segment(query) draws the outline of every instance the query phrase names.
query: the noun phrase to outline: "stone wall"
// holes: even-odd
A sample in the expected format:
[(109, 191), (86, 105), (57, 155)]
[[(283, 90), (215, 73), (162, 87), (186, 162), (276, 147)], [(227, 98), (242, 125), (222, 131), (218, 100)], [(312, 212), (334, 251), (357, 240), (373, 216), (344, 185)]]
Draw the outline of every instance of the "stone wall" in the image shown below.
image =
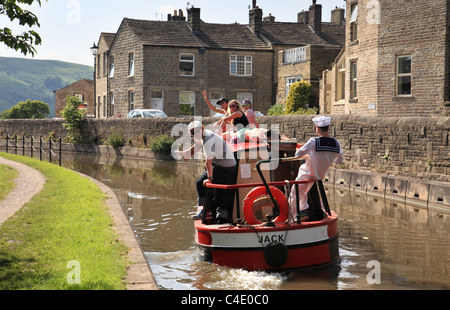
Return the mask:
[[(450, 148), (449, 144), (450, 126), (450, 117), (433, 118), (429, 117), (380, 118), (350, 115), (333, 115), (333, 125), (330, 133), (339, 140), (344, 150), (345, 161), (341, 168), (391, 175), (438, 181), (450, 182)], [(108, 119), (100, 120), (88, 119), (84, 128), (85, 139), (89, 141), (106, 139), (112, 134), (122, 133), (126, 140), (131, 139), (135, 141), (140, 138), (145, 137), (147, 141), (161, 134), (170, 134), (174, 126), (181, 123), (188, 124), (193, 118), (178, 118), (156, 119)], [(6, 134), (23, 134), (46, 137), (50, 135), (65, 138), (67, 132), (62, 126), (62, 120), (0, 120), (0, 133), (4, 138)], [(277, 117), (259, 117), (260, 124), (266, 124), (269, 128), (273, 125), (278, 125), (281, 132), (287, 136), (296, 138), (299, 143), (304, 143), (316, 135), (312, 120), (313, 116), (281, 116)], [(204, 124), (211, 123), (216, 119), (204, 118)]]

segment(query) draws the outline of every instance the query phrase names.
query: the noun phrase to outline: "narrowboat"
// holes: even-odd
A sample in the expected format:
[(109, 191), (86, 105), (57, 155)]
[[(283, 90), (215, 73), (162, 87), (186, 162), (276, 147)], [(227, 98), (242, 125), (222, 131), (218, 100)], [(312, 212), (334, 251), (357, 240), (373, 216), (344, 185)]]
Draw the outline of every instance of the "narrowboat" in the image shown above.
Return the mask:
[[(251, 271), (285, 271), (326, 266), (339, 263), (338, 236), (338, 215), (330, 209), (322, 181), (307, 180), (303, 181), (295, 181), (301, 160), (293, 157), (298, 146), (296, 141), (279, 141), (278, 150), (269, 155), (263, 151), (266, 146), (259, 143), (241, 143), (237, 145), (231, 145), (238, 163), (236, 170), (236, 185), (226, 185), (207, 183), (208, 190), (219, 189), (227, 189), (235, 199), (233, 223), (215, 225), (211, 217), (211, 211), (207, 202), (199, 210), (203, 209), (203, 218), (195, 220), (195, 241), (200, 251), (200, 259), (214, 264)], [(303, 219), (299, 214), (295, 219), (290, 217), (289, 195), (293, 186), (309, 182), (314, 183), (308, 195), (308, 220)], [(298, 215), (301, 208), (297, 205)]]

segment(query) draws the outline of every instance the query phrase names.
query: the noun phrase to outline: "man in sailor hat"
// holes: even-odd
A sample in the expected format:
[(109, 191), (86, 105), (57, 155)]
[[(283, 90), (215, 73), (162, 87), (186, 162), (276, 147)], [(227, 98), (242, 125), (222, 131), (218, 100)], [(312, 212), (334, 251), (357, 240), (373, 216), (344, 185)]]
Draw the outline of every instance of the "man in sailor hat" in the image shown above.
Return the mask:
[[(296, 181), (307, 180), (322, 180), (325, 176), (329, 168), (333, 164), (341, 164), (343, 161), (343, 152), (337, 140), (329, 135), (329, 128), (331, 124), (331, 117), (320, 116), (314, 118), (313, 122), (316, 128), (317, 138), (312, 138), (301, 148), (296, 153), (296, 157), (304, 157), (306, 161), (300, 168)], [(300, 216), (303, 221), (308, 220), (309, 216), (307, 211), (309, 207), (307, 200), (309, 192), (314, 183), (299, 184), (299, 203), (301, 212)], [(295, 186), (291, 190), (290, 202), (292, 218), (295, 219), (297, 215), (297, 210)]]

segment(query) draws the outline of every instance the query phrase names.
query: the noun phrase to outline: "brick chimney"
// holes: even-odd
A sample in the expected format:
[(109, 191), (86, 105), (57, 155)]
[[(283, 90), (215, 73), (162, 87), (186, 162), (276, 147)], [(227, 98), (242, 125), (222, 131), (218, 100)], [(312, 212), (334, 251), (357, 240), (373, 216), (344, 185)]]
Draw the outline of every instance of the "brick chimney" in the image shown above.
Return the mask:
[(341, 25), (345, 25), (345, 9), (336, 7), (331, 13), (331, 22), (332, 24)]
[(275, 22), (275, 17), (270, 14), (272, 13), (269, 13), (269, 16), (265, 17), (264, 16), (264, 20), (263, 18), (264, 22), (268, 22), (272, 23)]
[(263, 12), (259, 7), (255, 7), (250, 10), (249, 19), (249, 25), (252, 31), (257, 35), (259, 34), (262, 28)]
[(309, 11), (303, 11), (298, 13), (298, 23), (305, 24), (309, 24)]
[(188, 23), (192, 30), (193, 31), (199, 31), (200, 29), (201, 22), (200, 15), (200, 8), (196, 8), (192, 7), (193, 8), (188, 9)]
[(316, 34), (320, 34), (322, 30), (322, 5), (318, 4), (316, 4), (316, 0), (313, 0), (313, 4), (310, 6), (309, 11), (309, 24), (312, 29)]

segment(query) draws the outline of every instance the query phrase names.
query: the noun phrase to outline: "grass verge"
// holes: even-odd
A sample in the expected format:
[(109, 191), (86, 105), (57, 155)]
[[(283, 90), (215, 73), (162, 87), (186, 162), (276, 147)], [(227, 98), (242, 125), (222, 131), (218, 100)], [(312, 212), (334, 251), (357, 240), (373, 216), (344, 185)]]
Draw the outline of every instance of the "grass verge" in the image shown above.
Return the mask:
[(95, 184), (76, 173), (57, 166), (32, 159), (2, 153), (1, 156), (27, 165), (40, 171), (47, 179), (44, 189), (27, 204), (19, 212), (0, 227), (0, 290), (121, 290), (126, 289), (126, 270), (130, 263), (127, 259), (127, 247), (121, 243), (112, 227), (112, 221), (105, 204), (106, 196)]
[(15, 186), (14, 180), (18, 177), (18, 172), (14, 169), (8, 166), (0, 165), (0, 201), (2, 201), (8, 195), (10, 191), (12, 191)]

